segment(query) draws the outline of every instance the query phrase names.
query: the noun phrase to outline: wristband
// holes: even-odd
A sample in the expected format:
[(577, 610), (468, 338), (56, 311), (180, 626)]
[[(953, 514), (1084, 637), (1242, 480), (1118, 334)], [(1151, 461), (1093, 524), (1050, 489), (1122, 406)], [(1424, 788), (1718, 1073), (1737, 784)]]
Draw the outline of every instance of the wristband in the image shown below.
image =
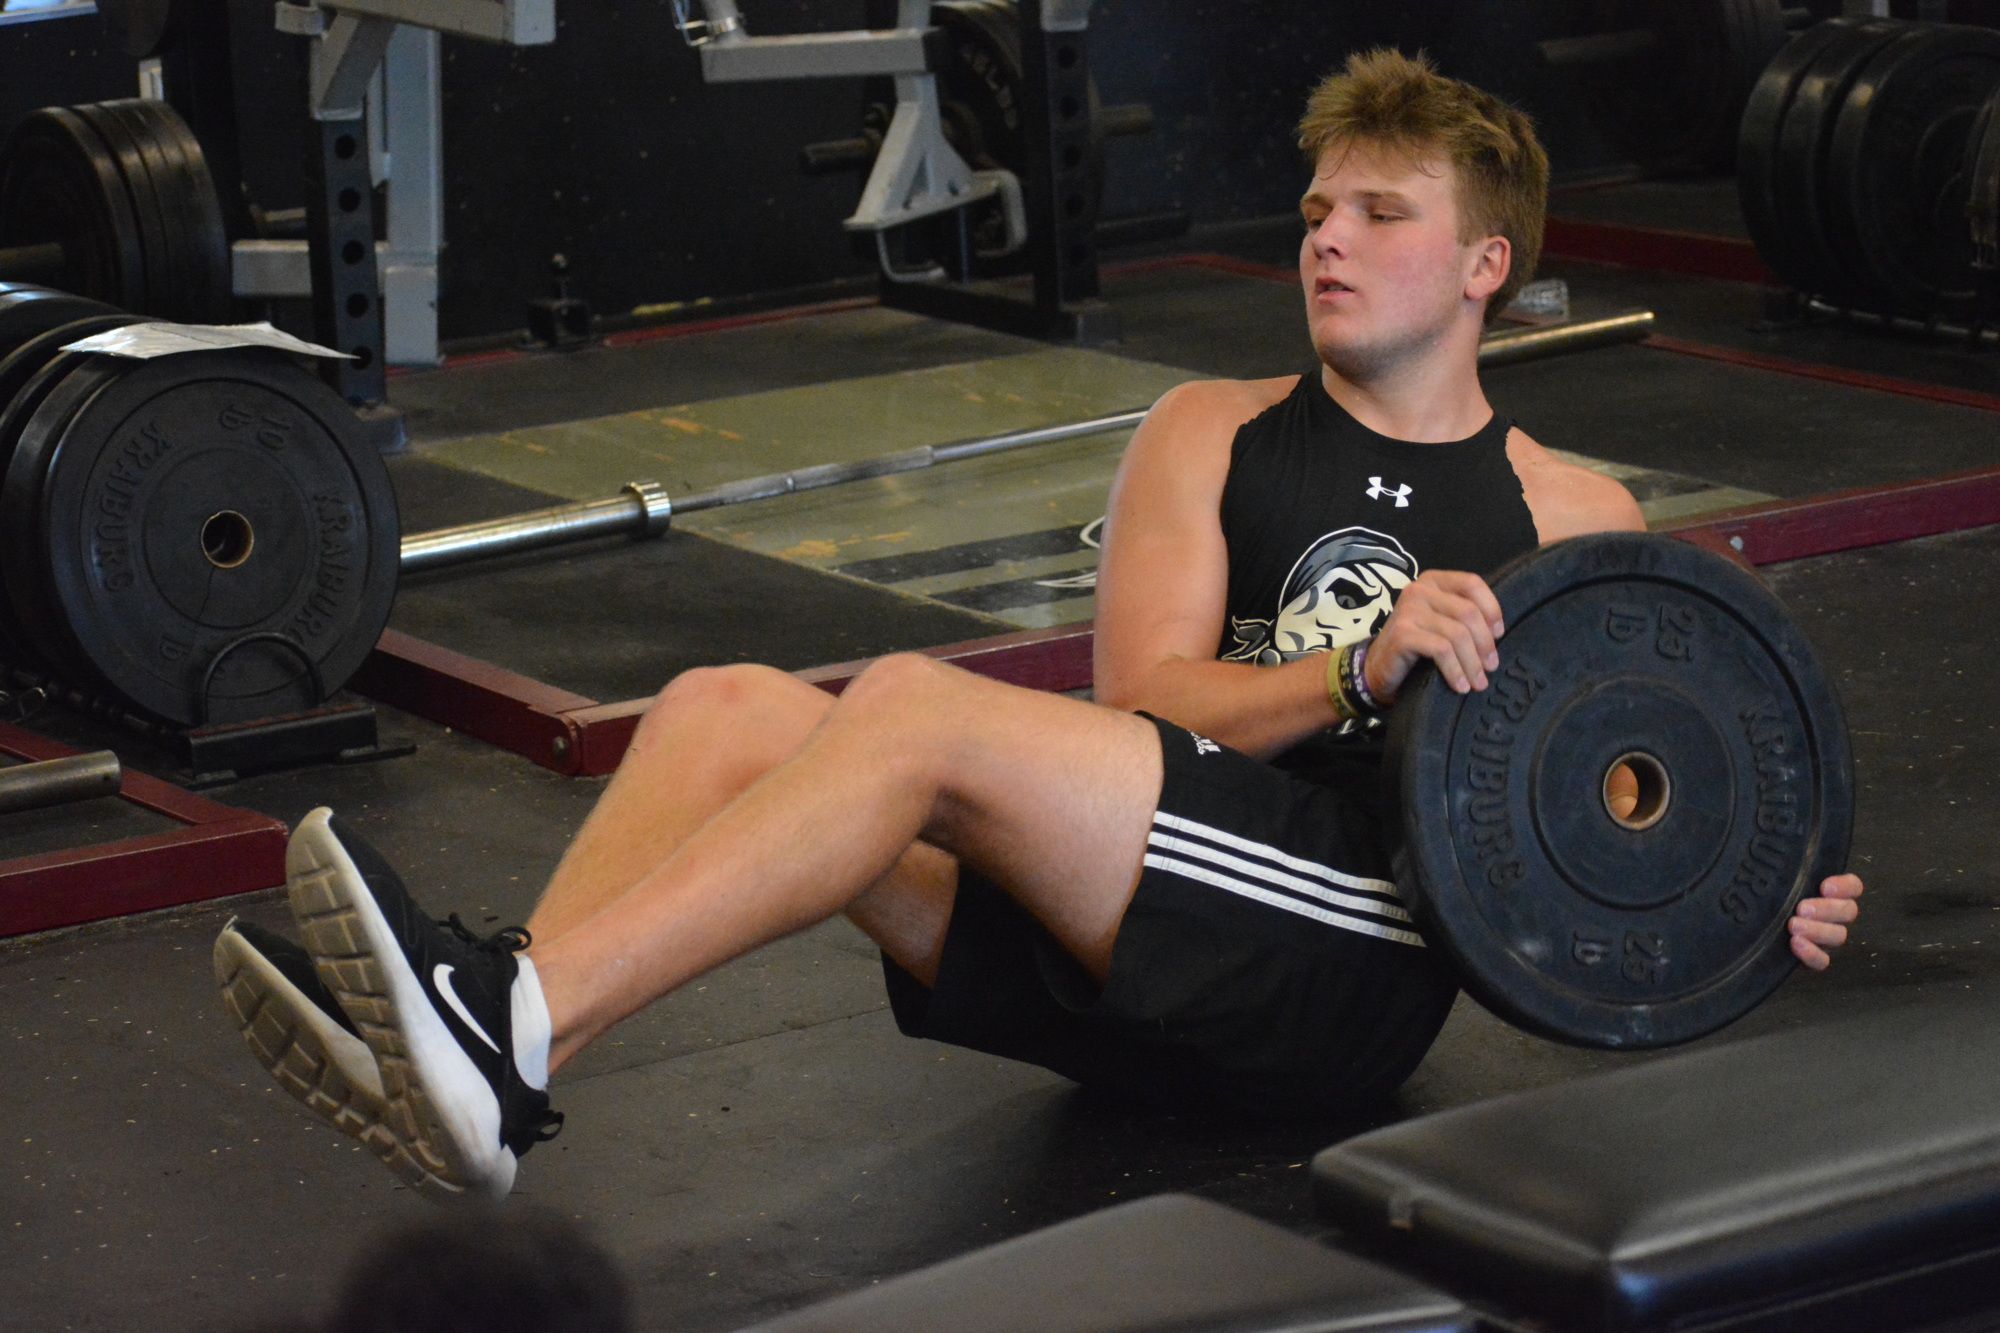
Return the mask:
[(1352, 679), (1356, 701), (1367, 713), (1379, 715), (1387, 710), (1373, 695), (1366, 682), (1365, 671), (1366, 658), (1373, 642), (1372, 638), (1361, 642), (1355, 647), (1351, 660)]
[(1342, 723), (1358, 720), (1361, 716), (1359, 704), (1352, 696), (1351, 687), (1347, 682), (1347, 667), (1352, 645), (1345, 645), (1327, 654), (1326, 691), (1328, 700)]

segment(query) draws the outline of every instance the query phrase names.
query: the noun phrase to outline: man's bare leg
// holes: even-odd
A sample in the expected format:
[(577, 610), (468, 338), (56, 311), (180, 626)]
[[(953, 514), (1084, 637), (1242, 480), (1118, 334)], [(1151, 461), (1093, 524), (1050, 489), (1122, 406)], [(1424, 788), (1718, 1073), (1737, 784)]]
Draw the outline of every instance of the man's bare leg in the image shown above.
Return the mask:
[(922, 658), (897, 657), (872, 666), (829, 711), (799, 751), (750, 786), (599, 912), (531, 950), (555, 1030), (550, 1066), (557, 1066), (621, 1018), (727, 960), (842, 911), (885, 878), (918, 838), (988, 873), (1018, 899), (1094, 977), (1105, 977), (1119, 922), (1135, 888), (1160, 781), (1160, 755), (1152, 725), (1135, 716), (1000, 684)]
[[(659, 866), (688, 838), (758, 779), (795, 754), (834, 705), (835, 696), (770, 667), (745, 665), (687, 671), (668, 685), (641, 720), (621, 765), (560, 863), (527, 925), (534, 939), (548, 946), (602, 910)], [(848, 906), (848, 915), (903, 967), (928, 985), (933, 979), (956, 884), (956, 862), (946, 854), (919, 843), (879, 883)]]

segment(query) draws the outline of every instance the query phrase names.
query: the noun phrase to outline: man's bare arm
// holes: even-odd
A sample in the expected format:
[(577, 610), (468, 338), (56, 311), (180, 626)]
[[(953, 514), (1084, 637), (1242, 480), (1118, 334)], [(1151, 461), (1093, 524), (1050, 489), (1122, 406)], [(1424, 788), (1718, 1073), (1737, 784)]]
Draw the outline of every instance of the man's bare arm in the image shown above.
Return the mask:
[(1142, 709), (1256, 757), (1272, 755), (1338, 720), (1326, 694), (1323, 659), (1318, 655), (1276, 667), (1215, 661), (1226, 614), (1228, 559), (1218, 513), (1236, 429), (1292, 387), (1288, 381), (1213, 381), (1183, 385), (1163, 397), (1132, 439), (1114, 482), (1104, 534), (1098, 591), (1095, 676), (1097, 701), (1121, 709)]
[(1507, 455), (1518, 476), (1542, 545), (1571, 537), (1609, 531), (1645, 531), (1646, 522), (1633, 496), (1617, 480), (1559, 459), (1516, 427), (1508, 436)]

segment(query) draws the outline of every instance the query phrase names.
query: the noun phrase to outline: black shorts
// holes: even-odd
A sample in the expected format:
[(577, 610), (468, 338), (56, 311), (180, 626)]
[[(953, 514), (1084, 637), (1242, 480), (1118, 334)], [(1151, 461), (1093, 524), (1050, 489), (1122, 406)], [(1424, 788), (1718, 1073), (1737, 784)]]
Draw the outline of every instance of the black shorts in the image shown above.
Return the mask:
[(1155, 719), (1163, 747), (1164, 778), (1141, 878), (1118, 931), (1103, 991), (1032, 916), (992, 882), (963, 868), (935, 987), (928, 989), (884, 957), (891, 1008), (903, 1032), (1033, 1063), (1078, 1081), (1169, 1105), (1222, 1107), (1280, 1117), (1347, 1114), (1380, 1102), (1408, 1076), (1433, 1041), (1453, 1002), (1457, 983), (1410, 922), (1389, 879), (1389, 836), (1373, 794), (1312, 783)]

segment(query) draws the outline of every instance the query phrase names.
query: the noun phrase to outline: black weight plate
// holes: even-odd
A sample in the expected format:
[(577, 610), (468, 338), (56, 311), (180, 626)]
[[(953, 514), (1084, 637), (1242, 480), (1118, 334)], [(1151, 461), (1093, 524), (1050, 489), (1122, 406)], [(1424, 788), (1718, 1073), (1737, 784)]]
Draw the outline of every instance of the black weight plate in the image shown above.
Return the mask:
[(140, 234), (143, 263), (143, 299), (128, 307), (134, 311), (162, 319), (177, 319), (169, 257), (170, 245), (165, 204), (154, 189), (152, 174), (145, 162), (141, 148), (116, 117), (104, 111), (100, 104), (78, 104), (70, 109), (89, 124), (110, 151), (127, 191)]
[[(110, 305), (54, 289), (30, 284), (0, 283), (0, 360), (28, 340), (72, 321), (93, 315), (118, 313)], [(0, 406), (4, 406), (7, 395), (0, 390)]]
[(1877, 19), (1855, 22), (1825, 46), (1800, 79), (1780, 122), (1771, 168), (1772, 193), (1777, 212), (1776, 227), (1788, 238), (1786, 249), (1797, 271), (1782, 274), (1798, 290), (1851, 306), (1863, 290), (1835, 251), (1826, 231), (1825, 156), (1835, 120), (1855, 76), (1874, 53), (1914, 26), (1897, 21)]
[[(1686, 1041), (1723, 1027), (1767, 997), (1793, 969), (1786, 922), (1802, 894), (1845, 865), (1851, 826), (1852, 771), (1840, 704), (1810, 648), (1774, 597), (1752, 576), (1718, 557), (1669, 537), (1624, 532), (1562, 541), (1514, 561), (1492, 580), (1507, 625), (1489, 688), (1460, 697), (1427, 670), (1413, 677), (1391, 722), (1389, 749), (1406, 830), (1396, 878), (1416, 920), (1457, 965), (1466, 990), (1501, 1017), (1553, 1039), (1602, 1048), (1648, 1048)], [(1632, 753), (1652, 756), (1666, 773), (1666, 794), (1650, 827), (1621, 827), (1602, 793), (1613, 764)]]
[(156, 189), (168, 210), (170, 247), (168, 261), (176, 286), (176, 320), (195, 323), (225, 322), (234, 316), (230, 252), (219, 195), (197, 139), (176, 110), (163, 100), (123, 99), (98, 105), (121, 120), (145, 151)]
[[(99, 381), (89, 373), (104, 357), (57, 350), (61, 344), (89, 332), (130, 322), (130, 315), (113, 319), (85, 320), (55, 332), (36, 353), (24, 383), (0, 409), (0, 549), (0, 633), (10, 659), (41, 662), (79, 686), (95, 682), (85, 663), (64, 655), (60, 636), (50, 626), (42, 567), (31, 548), (9, 549), (3, 539), (11, 532), (32, 532), (44, 461), (42, 443), (57, 433)], [(29, 457), (17, 469), (24, 451)]]
[(104, 315), (90, 315), (58, 325), (22, 342), (13, 352), (0, 359), (0, 479), (4, 479), (21, 426), (46, 395), (49, 379), (44, 374), (55, 360), (67, 357), (71, 362), (88, 354), (61, 353), (60, 348), (79, 339), (136, 322), (136, 316), (118, 312)]
[(123, 308), (134, 308), (144, 300), (144, 257), (139, 225), (115, 157), (85, 120), (66, 108), (50, 107), (29, 113), (16, 126), (0, 150), (0, 249), (59, 241), (65, 248), (66, 266), (61, 288)]
[(1590, 107), (1592, 122), (1615, 149), (1650, 171), (1665, 175), (1726, 169), (1732, 159), (1740, 115), (1761, 71), (1785, 42), (1778, 0), (1598, 0), (1588, 7), (1592, 32), (1650, 31), (1657, 35), (1649, 50), (1583, 69), (1580, 80)]
[(1857, 76), (1835, 122), (1827, 158), (1828, 234), (1845, 263), (1866, 275), (1876, 309), (1922, 318), (1963, 310), (1973, 298), (1972, 243), (1966, 216), (1968, 193), (1964, 162), (1969, 133), (1981, 107), (2000, 83), (2000, 32), (1970, 25), (1928, 25), (1909, 32), (1875, 54)]
[(1739, 198), (1746, 226), (1761, 257), (1788, 285), (1809, 290), (1808, 270), (1796, 253), (1796, 239), (1787, 222), (1784, 202), (1776, 191), (1775, 169), (1779, 127), (1798, 87), (1818, 55), (1853, 26), (1848, 20), (1832, 19), (1815, 25), (1790, 42), (1765, 68), (1748, 99), (1739, 128), (1736, 167)]
[[(210, 663), (247, 635), (286, 634), (306, 649), (329, 692), (343, 685), (372, 649), (387, 621), (397, 576), (400, 533), (386, 468), (350, 410), (319, 380), (282, 355), (232, 348), (133, 363), (105, 376), (49, 443), (37, 430), (56, 421), (56, 397), (25, 427), (0, 503), (0, 517), (11, 520), (18, 497), (13, 478), (38, 448), (46, 461), (37, 522), (0, 535), (7, 564), (26, 557), (43, 565), (51, 619), (67, 641), (60, 655), (81, 658), (111, 688), (151, 714), (185, 726), (201, 719), (197, 698)], [(253, 644), (227, 656), (214, 678), (208, 720), (227, 721), (273, 715), (311, 701), (297, 656), (271, 644)], [(24, 625), (37, 639), (52, 626), (20, 605)]]

